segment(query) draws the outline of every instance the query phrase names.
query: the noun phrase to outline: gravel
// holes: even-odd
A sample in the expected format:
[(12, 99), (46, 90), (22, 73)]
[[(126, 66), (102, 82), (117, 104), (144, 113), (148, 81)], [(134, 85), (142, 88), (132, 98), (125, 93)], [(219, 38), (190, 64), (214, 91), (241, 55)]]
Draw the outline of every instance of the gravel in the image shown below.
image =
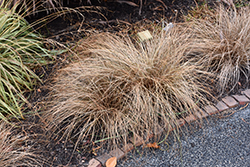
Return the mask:
[(119, 161), (117, 167), (125, 167), (129, 166), (134, 167), (140, 166), (147, 167), (177, 167), (181, 166), (188, 167), (197, 167), (195, 166), (204, 167), (250, 167), (250, 108), (249, 106), (242, 110), (236, 109), (229, 112), (228, 115), (236, 110), (234, 114), (225, 118), (221, 118), (217, 115), (209, 118), (207, 120), (203, 121), (202, 128), (199, 128), (201, 124), (197, 122), (187, 126), (183, 127), (179, 139), (172, 134), (171, 134), (167, 140), (160, 145), (161, 149), (144, 148), (140, 147), (127, 155), (127, 159)]

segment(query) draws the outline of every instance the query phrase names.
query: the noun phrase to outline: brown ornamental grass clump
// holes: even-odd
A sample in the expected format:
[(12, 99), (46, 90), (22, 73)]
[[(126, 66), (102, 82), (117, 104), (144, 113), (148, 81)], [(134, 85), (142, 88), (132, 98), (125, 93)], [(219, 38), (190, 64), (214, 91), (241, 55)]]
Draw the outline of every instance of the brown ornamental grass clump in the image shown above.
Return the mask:
[(0, 161), (1, 167), (20, 166), (41, 166), (39, 163), (39, 157), (35, 157), (35, 155), (31, 152), (29, 147), (32, 147), (24, 144), (26, 142), (28, 142), (29, 138), (28, 136), (24, 136), (21, 132), (15, 131), (14, 130), (15, 128), (5, 122), (1, 121), (0, 124)]
[(249, 7), (243, 8), (239, 11), (235, 11), (230, 9), (226, 9), (223, 7), (219, 7), (215, 13), (214, 20), (208, 19), (195, 19), (193, 23), (192, 29), (196, 35), (194, 39), (193, 51), (196, 53), (196, 61), (201, 63), (201, 66), (205, 67), (205, 70), (213, 73), (217, 76), (216, 79), (216, 86), (221, 93), (229, 92), (234, 90), (238, 84), (238, 83), (242, 81), (247, 84), (249, 82), (250, 70), (249, 64), (250, 56), (250, 17), (249, 19), (250, 12)]
[(189, 41), (192, 35), (184, 29), (180, 30), (177, 26), (166, 34), (165, 32), (154, 34), (152, 39), (145, 42), (133, 42), (129, 36), (118, 36), (106, 33), (95, 35), (85, 40), (80, 44), (83, 50), (79, 56), (80, 60), (59, 71), (54, 85), (51, 89), (50, 98), (47, 111), (44, 116), (49, 123), (49, 129), (61, 132), (67, 137), (77, 137), (78, 141), (89, 139), (95, 140), (107, 138), (114, 143), (123, 142), (127, 140), (127, 134), (131, 132), (134, 135), (142, 135), (152, 132), (156, 132), (159, 127), (170, 130), (170, 126), (178, 126), (176, 120), (181, 113), (187, 115), (196, 111), (201, 111), (200, 108), (206, 101), (203, 96), (204, 90), (200, 82), (203, 75), (198, 66), (185, 60), (185, 56), (188, 52)]

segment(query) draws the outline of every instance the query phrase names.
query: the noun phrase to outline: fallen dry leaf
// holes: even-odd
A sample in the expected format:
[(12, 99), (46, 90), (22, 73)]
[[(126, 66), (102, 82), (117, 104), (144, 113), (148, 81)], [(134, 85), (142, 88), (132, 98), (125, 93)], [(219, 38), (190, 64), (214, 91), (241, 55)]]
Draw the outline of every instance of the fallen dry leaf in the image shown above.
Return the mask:
[(97, 147), (92, 149), (92, 151), (95, 151), (101, 148), (101, 146), (99, 146)]
[(106, 162), (106, 167), (115, 167), (117, 164), (117, 158), (116, 157), (113, 157), (109, 158)]
[(161, 147), (159, 146), (157, 146), (159, 145), (155, 142), (153, 143), (149, 143), (145, 146), (152, 148), (156, 148), (157, 149)]
[(102, 147), (100, 146), (97, 147), (92, 149), (92, 155), (93, 153), (96, 157), (98, 155), (96, 154), (98, 153), (94, 152)]

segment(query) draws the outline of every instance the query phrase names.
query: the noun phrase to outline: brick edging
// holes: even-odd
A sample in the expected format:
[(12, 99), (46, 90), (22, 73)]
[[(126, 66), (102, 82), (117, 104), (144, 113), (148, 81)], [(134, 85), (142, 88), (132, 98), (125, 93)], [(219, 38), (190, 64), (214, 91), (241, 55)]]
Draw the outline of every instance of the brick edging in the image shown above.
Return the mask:
[[(248, 103), (250, 103), (250, 89), (246, 89), (246, 90), (241, 92), (241, 95), (233, 95), (222, 98), (222, 100), (213, 105), (208, 105), (203, 108), (204, 112), (197, 112), (188, 116), (183, 119), (182, 118), (177, 120), (179, 127), (184, 126), (185, 123), (190, 123), (198, 119), (202, 119), (226, 110), (232, 108), (236, 107), (240, 105), (244, 105)], [(140, 137), (132, 138), (130, 140), (131, 143), (126, 144), (123, 148), (119, 149), (120, 148), (117, 148), (109, 152), (108, 154), (106, 153), (97, 157), (93, 158), (89, 161), (88, 167), (99, 167), (106, 166), (105, 164), (107, 160), (111, 157), (116, 157), (117, 159), (118, 160), (123, 158), (129, 152), (134, 149), (134, 146), (139, 146), (148, 141), (152, 137), (157, 135), (157, 136), (161, 135), (164, 131), (163, 129), (159, 129), (159, 133), (148, 136), (146, 140), (144, 140)], [(168, 131), (171, 131), (175, 128), (173, 128)]]

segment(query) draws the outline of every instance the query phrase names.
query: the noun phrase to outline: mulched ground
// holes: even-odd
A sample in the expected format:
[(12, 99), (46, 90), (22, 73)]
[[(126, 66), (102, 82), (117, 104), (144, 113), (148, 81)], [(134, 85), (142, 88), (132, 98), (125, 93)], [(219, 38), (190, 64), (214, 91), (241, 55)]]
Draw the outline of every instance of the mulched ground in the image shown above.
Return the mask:
[[(90, 1), (96, 6), (87, 6), (79, 7), (79, 5), (73, 3), (68, 6), (72, 7), (76, 7), (84, 16), (84, 18), (78, 14), (72, 12), (68, 14), (63, 17), (57, 18), (47, 25), (43, 31), (43, 35), (46, 35), (57, 40), (61, 42), (70, 42), (78, 40), (90, 35), (90, 34), (94, 32), (98, 32), (107, 31), (117, 33), (122, 32), (137, 33), (133, 31), (142, 31), (141, 27), (145, 29), (147, 24), (154, 24), (161, 23), (162, 20), (169, 22), (178, 22), (182, 20), (182, 15), (187, 14), (188, 10), (191, 10), (196, 4), (194, 0), (148, 0), (143, 2), (142, 6), (140, 8), (140, 1), (133, 1), (134, 4), (138, 4), (138, 6), (135, 6), (127, 4), (130, 1), (119, 1), (124, 3), (104, 1), (101, 3)], [(200, 1), (199, 4), (205, 3), (204, 1)], [(80, 23), (84, 20), (83, 24)], [(37, 16), (41, 17), (42, 15)]]
[[(79, 4), (72, 2), (68, 7), (78, 7), (81, 12), (84, 16), (84, 18), (72, 12), (56, 19), (49, 23), (39, 31), (44, 35), (61, 43), (69, 45), (74, 45), (79, 40), (97, 32), (103, 32), (107, 31), (115, 33), (127, 33), (133, 35), (140, 31), (148, 29), (156, 24), (160, 24), (163, 20), (167, 22), (179, 22), (183, 21), (182, 15), (187, 13), (196, 6), (196, 1), (192, 0), (143, 0), (143, 3), (140, 8), (140, 1), (133, 1), (133, 3), (127, 1), (113, 2), (108, 0), (101, 3), (91, 0), (92, 6), (86, 7), (79, 7)], [(36, 134), (33, 138), (35, 139), (33, 145), (36, 152), (41, 154), (46, 161), (43, 166), (85, 166), (90, 158), (94, 156), (92, 152), (92, 148), (96, 148), (99, 145), (95, 145), (90, 141), (84, 141), (75, 148), (74, 140), (65, 143), (65, 139), (57, 140), (61, 138), (60, 134), (51, 139), (47, 136), (43, 135), (45, 134), (49, 135), (45, 128), (46, 126), (38, 113), (36, 116), (30, 116), (21, 123), (26, 135), (31, 134)], [(42, 111), (43, 106), (42, 102), (45, 98), (48, 91), (48, 87), (51, 83), (51, 77), (55, 74), (57, 69), (61, 68), (69, 62), (68, 57), (71, 55), (60, 55), (56, 64), (45, 67), (46, 73), (44, 77), (44, 84), (37, 86), (31, 96), (31, 100), (33, 104), (32, 111)], [(27, 19), (31, 22), (43, 16), (43, 14)], [(203, 4), (206, 0), (197, 0), (198, 4)], [(213, 0), (209, 0), (207, 5), (213, 6)], [(80, 4), (84, 6), (88, 4)]]

